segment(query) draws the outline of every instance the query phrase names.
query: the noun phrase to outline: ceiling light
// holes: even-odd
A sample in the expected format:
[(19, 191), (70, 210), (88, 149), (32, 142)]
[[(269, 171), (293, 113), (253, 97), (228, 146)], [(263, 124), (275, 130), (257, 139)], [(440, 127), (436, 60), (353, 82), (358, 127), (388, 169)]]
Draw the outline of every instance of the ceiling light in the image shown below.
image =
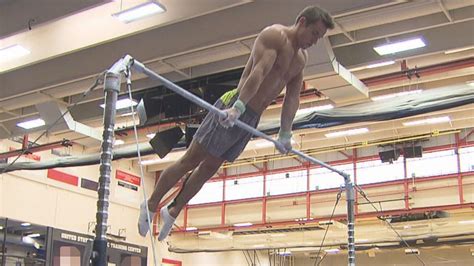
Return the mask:
[(423, 90), (412, 90), (410, 91), (406, 91), (390, 94), (378, 96), (372, 97), (371, 98), (372, 101), (376, 101), (385, 100), (397, 97), (409, 95), (415, 94), (419, 94), (422, 93)]
[(466, 84), (470, 86), (473, 86), (474, 88), (474, 80), (469, 80), (471, 81), (466, 81)]
[(3, 48), (0, 49), (0, 61), (12, 59), (16, 58), (30, 54), (30, 53), (31, 52), (20, 45), (16, 44), (14, 45), (13, 45)]
[(380, 55), (394, 54), (395, 53), (409, 50), (419, 48), (426, 46), (426, 45), (421, 38), (415, 38), (417, 39), (413, 39), (394, 43), (379, 46), (372, 48)]
[(361, 134), (369, 132), (369, 129), (367, 128), (356, 128), (358, 129), (354, 129), (343, 131), (334, 132), (325, 134), (326, 137), (329, 138), (347, 136), (349, 136)]
[(445, 122), (449, 122), (451, 121), (449, 116), (443, 116), (441, 117), (437, 117), (425, 119), (411, 121), (407, 122), (403, 122), (403, 125), (406, 126), (413, 126), (424, 125), (441, 123)]
[(454, 53), (461, 52), (469, 50), (474, 49), (474, 46), (467, 46), (469, 47), (464, 47), (462, 48), (449, 50), (445, 51), (445, 54), (449, 54)]
[(25, 223), (21, 223), (22, 228), (23, 227), (27, 227), (32, 225), (31, 224), (26, 222)]
[(308, 113), (325, 110), (333, 109), (335, 107), (331, 104), (326, 104), (328, 105), (323, 105), (306, 108), (300, 109), (296, 112), (296, 115), (308, 114)]
[(38, 233), (34, 233), (32, 234), (27, 235), (27, 237), (33, 238), (38, 237), (41, 235)]
[[(136, 106), (137, 104), (138, 103), (134, 100), (131, 100), (127, 98), (123, 99), (117, 100), (116, 104), (116, 108), (117, 110), (127, 108), (132, 106)], [(101, 104), (100, 107), (105, 108), (105, 104)]]
[(233, 225), (236, 227), (242, 227), (251, 226), (254, 224), (247, 222), (245, 223), (237, 223)]
[(368, 69), (381, 67), (384, 66), (391, 65), (395, 63), (395, 61), (386, 61), (384, 62), (378, 63), (369, 65), (364, 68), (367, 68)]
[(474, 224), (474, 220), (465, 220), (463, 221), (458, 221), (459, 224)]
[(112, 15), (121, 21), (125, 23), (129, 23), (140, 19), (148, 17), (152, 15), (162, 13), (166, 11), (166, 9), (164, 6), (157, 2), (152, 0), (128, 9), (119, 12)]
[(155, 138), (156, 133), (149, 133), (151, 134), (147, 134), (146, 137), (152, 139), (154, 136)]
[(0, 230), (3, 230), (4, 227), (2, 226), (0, 226)]
[(328, 254), (335, 254), (339, 253), (340, 250), (337, 248), (333, 249), (329, 249), (323, 250)]
[(17, 122), (17, 126), (26, 129), (30, 129), (38, 127), (43, 126), (45, 125), (45, 121), (39, 118), (37, 119), (31, 120), (18, 123)]

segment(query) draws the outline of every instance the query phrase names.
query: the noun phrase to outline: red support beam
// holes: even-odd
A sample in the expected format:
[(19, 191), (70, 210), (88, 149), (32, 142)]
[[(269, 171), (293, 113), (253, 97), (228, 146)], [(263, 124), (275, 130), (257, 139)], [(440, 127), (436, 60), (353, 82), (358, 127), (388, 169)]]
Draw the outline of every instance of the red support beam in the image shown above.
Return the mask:
[[(416, 69), (417, 74), (423, 77), (436, 74), (443, 73), (454, 70), (466, 68), (474, 66), (474, 58), (471, 57), (466, 59), (438, 64), (419, 68)], [(361, 80), (365, 85), (369, 87), (384, 84), (391, 82), (402, 81), (407, 79), (407, 71), (411, 70), (402, 70), (402, 71), (365, 79)]]
[(226, 189), (226, 183), (227, 169), (224, 168), (223, 171), (224, 171), (223, 180), (222, 179), (223, 185), (222, 199), (221, 210), (221, 225), (225, 225), (226, 210), (226, 206), (225, 201), (226, 203), (226, 197), (225, 193)]
[(68, 147), (73, 145), (73, 142), (69, 141), (71, 140), (66, 140), (58, 141), (54, 142), (37, 146), (24, 148), (19, 150), (15, 150), (3, 153), (0, 153), (0, 159), (3, 159), (21, 155), (24, 154), (28, 154), (52, 149), (62, 147)]
[(311, 165), (308, 161), (307, 163), (305, 163), (307, 178), (307, 182), (306, 201), (306, 218), (309, 220), (311, 217), (311, 195), (310, 190), (311, 192), (310, 183), (310, 170)]
[(410, 209), (409, 202), (409, 193), (408, 184), (407, 167), (406, 159), (404, 156), (403, 160), (404, 174), (403, 185), (404, 183), (404, 189), (405, 205), (405, 209), (408, 210)]
[[(357, 159), (358, 157), (357, 150), (355, 147), (353, 150), (352, 162), (353, 164), (354, 180), (354, 184), (357, 185)], [(357, 215), (358, 213), (358, 201), (359, 193), (356, 192), (355, 194), (354, 209), (354, 214)]]
[(463, 186), (463, 182), (461, 174), (461, 166), (459, 150), (460, 144), (460, 137), (459, 133), (456, 133), (455, 136), (455, 142), (456, 146), (455, 151), (457, 162), (457, 175), (458, 187), (459, 203), (462, 204), (464, 203)]
[(262, 171), (263, 179), (263, 189), (262, 208), (262, 223), (265, 224), (266, 222), (266, 215), (267, 199), (267, 195), (266, 188), (267, 180), (266, 180), (268, 168), (268, 164), (269, 163), (265, 162), (263, 164), (263, 173)]

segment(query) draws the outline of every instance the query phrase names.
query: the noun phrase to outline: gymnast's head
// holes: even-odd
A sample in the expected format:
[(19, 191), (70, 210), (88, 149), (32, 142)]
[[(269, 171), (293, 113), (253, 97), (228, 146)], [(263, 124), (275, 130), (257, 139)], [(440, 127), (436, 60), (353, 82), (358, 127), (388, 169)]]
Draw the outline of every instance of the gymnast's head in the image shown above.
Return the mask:
[(329, 13), (325, 10), (317, 6), (308, 6), (300, 12), (296, 19), (295, 24), (297, 31), (296, 31), (298, 43), (299, 47), (306, 49), (317, 43), (318, 40), (323, 37), (328, 29), (334, 29), (334, 23), (333, 19)]

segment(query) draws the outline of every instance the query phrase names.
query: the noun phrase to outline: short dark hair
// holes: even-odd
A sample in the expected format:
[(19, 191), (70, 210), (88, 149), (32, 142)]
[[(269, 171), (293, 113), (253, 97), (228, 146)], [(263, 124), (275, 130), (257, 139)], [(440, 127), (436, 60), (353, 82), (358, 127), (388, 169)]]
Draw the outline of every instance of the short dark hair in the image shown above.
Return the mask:
[(325, 10), (317, 6), (308, 6), (299, 13), (295, 22), (295, 24), (297, 24), (301, 17), (305, 17), (306, 21), (306, 26), (313, 23), (318, 22), (316, 21), (321, 20), (328, 29), (334, 29), (335, 25), (334, 26), (334, 21), (330, 14)]

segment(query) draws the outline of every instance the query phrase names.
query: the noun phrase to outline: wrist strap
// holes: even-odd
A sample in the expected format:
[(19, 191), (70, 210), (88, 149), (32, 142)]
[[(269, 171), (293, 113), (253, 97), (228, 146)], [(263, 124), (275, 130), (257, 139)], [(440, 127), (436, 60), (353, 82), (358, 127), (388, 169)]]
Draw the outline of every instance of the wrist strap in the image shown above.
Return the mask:
[(241, 115), (242, 114), (245, 112), (246, 108), (245, 104), (239, 99), (237, 99), (234, 103), (232, 107), (235, 108), (240, 111)]
[(290, 131), (279, 131), (278, 136), (279, 138), (284, 139), (290, 139), (292, 136), (292, 132)]

